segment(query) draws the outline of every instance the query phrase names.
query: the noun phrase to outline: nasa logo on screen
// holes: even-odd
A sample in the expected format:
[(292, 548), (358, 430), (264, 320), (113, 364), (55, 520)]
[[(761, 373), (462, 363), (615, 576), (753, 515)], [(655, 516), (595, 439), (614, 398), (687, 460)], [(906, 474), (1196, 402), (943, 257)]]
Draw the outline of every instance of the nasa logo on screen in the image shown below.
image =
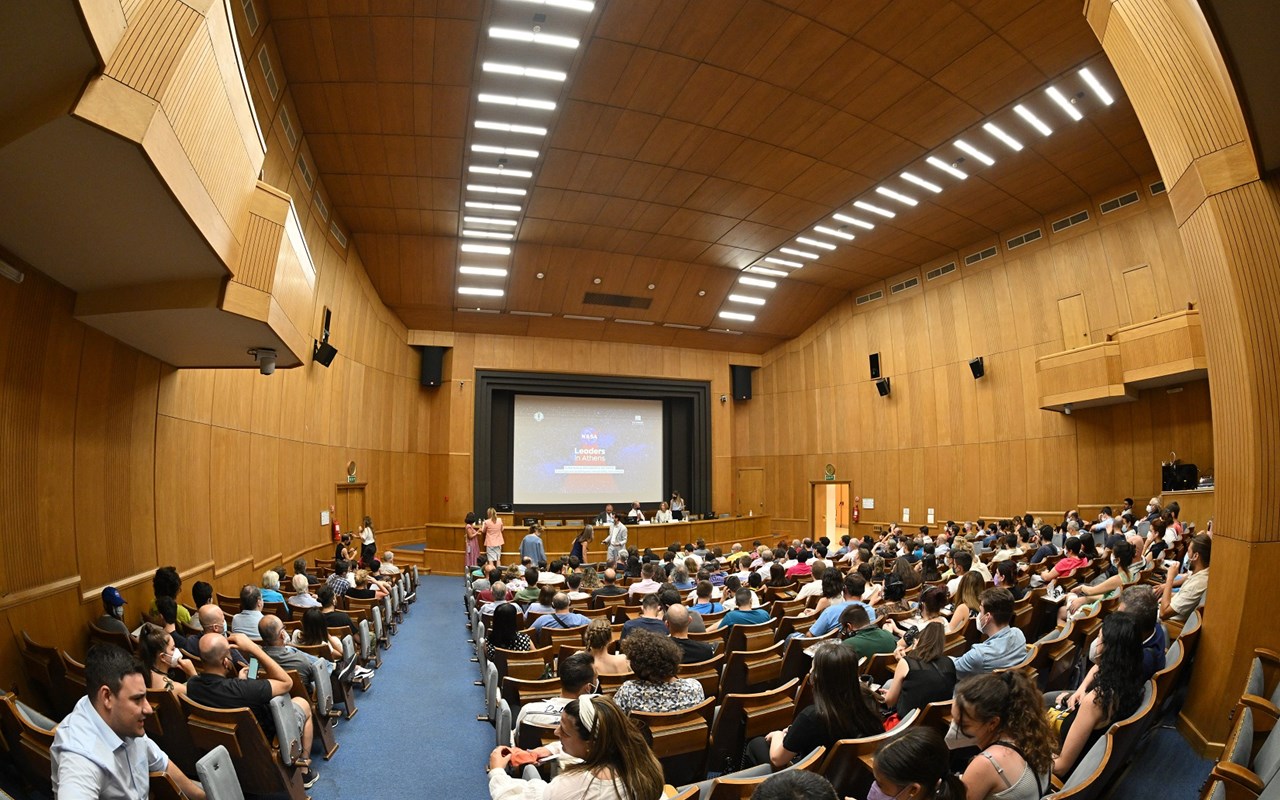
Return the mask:
[(534, 413), (533, 417), (535, 421), (539, 422), (543, 421), (544, 417), (543, 412), (539, 411)]

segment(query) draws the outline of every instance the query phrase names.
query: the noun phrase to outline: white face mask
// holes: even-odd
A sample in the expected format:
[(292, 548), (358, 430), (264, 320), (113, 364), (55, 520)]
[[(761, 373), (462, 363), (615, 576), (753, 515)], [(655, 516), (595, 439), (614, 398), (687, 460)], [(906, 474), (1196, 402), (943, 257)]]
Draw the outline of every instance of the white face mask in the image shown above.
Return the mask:
[(955, 749), (977, 745), (977, 741), (964, 734), (957, 722), (953, 720), (944, 738), (949, 749)]

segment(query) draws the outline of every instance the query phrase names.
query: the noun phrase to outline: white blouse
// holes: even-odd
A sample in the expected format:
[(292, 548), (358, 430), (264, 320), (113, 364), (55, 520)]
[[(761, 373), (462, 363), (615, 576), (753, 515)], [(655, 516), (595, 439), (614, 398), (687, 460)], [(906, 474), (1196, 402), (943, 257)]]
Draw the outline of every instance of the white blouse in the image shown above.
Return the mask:
[(525, 780), (511, 777), (501, 767), (489, 771), (489, 787), (492, 800), (628, 800), (624, 787), (608, 779), (602, 779), (587, 771), (575, 771), (558, 774), (550, 783), (539, 780)]

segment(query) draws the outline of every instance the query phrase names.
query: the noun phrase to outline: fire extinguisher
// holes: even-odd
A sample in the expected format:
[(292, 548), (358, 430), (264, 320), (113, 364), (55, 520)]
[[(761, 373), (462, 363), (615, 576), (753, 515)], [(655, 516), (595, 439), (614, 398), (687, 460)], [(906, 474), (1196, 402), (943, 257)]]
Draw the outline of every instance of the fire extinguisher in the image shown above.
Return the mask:
[(851, 522), (855, 524), (859, 522), (860, 516), (860, 504), (861, 502), (860, 497), (854, 497), (851, 512)]
[(340, 525), (336, 517), (334, 506), (330, 506), (330, 520), (332, 541), (336, 543), (340, 540), (341, 534)]

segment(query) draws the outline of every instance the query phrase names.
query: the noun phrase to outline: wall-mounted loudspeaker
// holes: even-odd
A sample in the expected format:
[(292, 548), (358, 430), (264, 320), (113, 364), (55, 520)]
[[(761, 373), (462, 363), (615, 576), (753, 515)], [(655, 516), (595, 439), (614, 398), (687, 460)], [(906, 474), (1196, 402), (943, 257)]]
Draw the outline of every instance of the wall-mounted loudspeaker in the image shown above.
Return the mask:
[(872, 353), (869, 357), (870, 378), (874, 380), (881, 378), (880, 363), (880, 353)]
[(327, 342), (320, 342), (315, 345), (313, 356), (314, 361), (325, 367), (329, 367), (338, 353), (337, 349)]
[(731, 373), (731, 387), (732, 395), (735, 401), (743, 401), (752, 399), (752, 378), (755, 368), (750, 366), (730, 365)]
[(968, 364), (974, 379), (982, 378), (985, 374), (984, 358), (980, 356), (969, 361)]
[(424, 346), (421, 353), (421, 367), (420, 384), (424, 387), (437, 387), (441, 385), (442, 379), (443, 360), (445, 353), (448, 348), (440, 346)]
[(888, 396), (891, 390), (890, 383), (890, 379), (887, 377), (877, 379), (875, 383), (878, 394), (882, 397)]

